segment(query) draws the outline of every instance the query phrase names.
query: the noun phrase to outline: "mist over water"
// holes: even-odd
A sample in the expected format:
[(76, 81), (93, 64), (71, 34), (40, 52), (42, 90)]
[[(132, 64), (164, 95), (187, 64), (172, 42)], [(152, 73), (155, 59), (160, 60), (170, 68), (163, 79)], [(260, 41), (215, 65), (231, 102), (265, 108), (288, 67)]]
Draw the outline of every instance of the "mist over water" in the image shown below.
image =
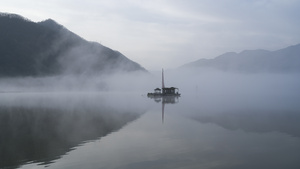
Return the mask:
[(84, 76), (65, 75), (48, 77), (2, 78), (0, 82), (1, 150), (1, 168), (7, 167), (14, 168), (80, 168), (202, 168), (296, 168), (300, 166), (298, 160), (300, 149), (300, 104), (300, 82), (298, 74), (254, 74), (234, 73), (205, 70), (175, 69), (177, 70), (165, 70), (165, 87), (178, 87), (181, 95), (176, 102), (165, 102), (161, 99), (156, 100), (147, 98), (147, 94), (157, 87), (161, 87), (161, 72), (139, 73), (121, 73), (97, 76)]
[(79, 92), (87, 92), (110, 91), (117, 91), (124, 92), (141, 90), (145, 90), (145, 85), (147, 81), (151, 78), (151, 75), (144, 72), (133, 72), (131, 73), (120, 73), (97, 75), (86, 75), (82, 74), (78, 75), (69, 75), (65, 74), (56, 76), (40, 77), (33, 77), (11, 78), (0, 78), (0, 92)]

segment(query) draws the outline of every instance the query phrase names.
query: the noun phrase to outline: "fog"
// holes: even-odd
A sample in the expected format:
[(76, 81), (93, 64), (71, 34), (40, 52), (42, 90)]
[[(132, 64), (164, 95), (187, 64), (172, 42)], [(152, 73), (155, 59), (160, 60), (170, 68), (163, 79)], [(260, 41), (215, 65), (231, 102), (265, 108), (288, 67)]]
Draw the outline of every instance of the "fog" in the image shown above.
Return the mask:
[(144, 73), (136, 72), (134, 73), (120, 73), (104, 75), (95, 76), (91, 75), (63, 75), (43, 77), (4, 78), (0, 78), (0, 91), (3, 92), (88, 92), (109, 91), (121, 91), (123, 92), (140, 89), (147, 83), (141, 84), (147, 80), (146, 78), (151, 76)]
[[(278, 96), (283, 97), (288, 96), (298, 98), (300, 86), (299, 74), (261, 73), (237, 73), (198, 69), (173, 69), (173, 70), (164, 70), (165, 78), (165, 87), (177, 87), (182, 95), (182, 97), (192, 96), (195, 97), (200, 96), (208, 100), (213, 99), (216, 101), (226, 97), (228, 101), (237, 97), (242, 97), (246, 99), (252, 100), (259, 96), (259, 98), (266, 97), (274, 97)], [(65, 74), (54, 76), (42, 77), (0, 78), (0, 92), (84, 92), (99, 92), (103, 91), (110, 92), (134, 92), (142, 94), (146, 94), (153, 91), (154, 88), (161, 87), (161, 71), (150, 72), (136, 71), (134, 72), (121, 72), (96, 75), (89, 75), (81, 74), (77, 75), (73, 74)]]
[[(227, 112), (232, 112), (257, 111), (255, 112), (275, 111), (283, 113), (289, 111), (296, 111), (300, 110), (298, 102), (300, 99), (300, 81), (299, 74), (259, 73), (238, 73), (199, 69), (176, 69), (170, 70), (166, 69), (164, 73), (166, 87), (177, 87), (181, 96), (178, 104), (169, 107), (170, 111), (180, 111), (186, 114), (215, 114)], [(57, 93), (61, 97), (70, 95), (67, 93), (73, 93), (73, 96), (82, 97), (92, 95), (105, 95), (107, 100), (112, 96), (118, 104), (112, 106), (121, 110), (130, 105), (130, 107), (139, 106), (149, 109), (156, 107), (155, 102), (150, 99), (147, 100), (147, 93), (152, 92), (157, 87), (161, 88), (161, 71), (150, 72), (112, 73), (98, 76), (92, 75), (64, 75), (48, 77), (40, 77), (36, 78), (32, 77), (20, 78), (5, 78), (0, 80), (0, 92), (5, 93), (35, 93)], [(136, 96), (136, 102), (132, 101), (129, 105), (127, 98), (129, 93)]]
[[(177, 87), (182, 96), (178, 98), (178, 103), (171, 106), (165, 105), (169, 111), (180, 112), (185, 116), (190, 117), (201, 115), (217, 115), (230, 112), (235, 113), (246, 113), (253, 112), (254, 114), (272, 112), (281, 114), (300, 111), (300, 81), (299, 74), (259, 73), (241, 73), (225, 72), (201, 69), (175, 69), (171, 70), (168, 69), (164, 71), (165, 87)], [(89, 107), (99, 108), (104, 105), (109, 106), (121, 112), (125, 110), (141, 112), (145, 112), (154, 109), (158, 110), (162, 107), (151, 99), (147, 98), (147, 93), (152, 92), (157, 87), (161, 88), (161, 71), (153, 72), (140, 72), (112, 73), (104, 75), (64, 75), (45, 77), (0, 78), (0, 86), (1, 106), (9, 105), (16, 106), (32, 105), (51, 108), (54, 107), (66, 108), (75, 106), (80, 107), (77, 103), (84, 103), (84, 106)], [(103, 103), (98, 105), (99, 100)]]
[[(165, 87), (178, 87), (181, 94), (176, 104), (170, 104), (161, 101), (157, 102), (147, 97), (147, 93), (158, 87), (161, 87), (161, 71), (149, 72), (114, 73), (98, 75), (64, 75), (45, 77), (0, 78), (0, 113), (1, 127), (0, 131), (2, 135), (0, 142), (1, 153), (0, 168), (10, 166), (16, 168), (28, 163), (38, 163), (43, 166), (50, 166), (54, 162), (61, 162), (70, 165), (74, 164), (63, 157), (76, 152), (77, 147), (85, 148), (85, 143), (104, 138), (110, 140), (107, 144), (113, 147), (129, 144), (133, 149), (128, 152), (140, 150), (131, 145), (132, 139), (136, 142), (143, 136), (154, 137), (150, 134), (166, 132), (171, 120), (176, 117), (181, 120), (186, 119), (181, 125), (172, 125), (171, 134), (182, 130), (183, 126), (190, 126), (193, 131), (201, 131), (196, 124), (213, 124), (229, 131), (240, 130), (251, 133), (270, 133), (279, 132), (295, 137), (300, 137), (300, 127), (299, 123), (300, 117), (300, 79), (298, 74), (252, 74), (224, 72), (200, 69), (176, 69), (172, 70), (164, 70)], [(128, 133), (124, 135), (119, 135), (122, 139), (114, 140), (109, 135), (118, 136), (118, 132), (124, 131), (130, 124), (141, 125), (133, 129), (133, 133)], [(109, 158), (114, 154), (108, 155), (100, 149), (93, 149), (89, 153), (104, 154), (104, 159)], [(188, 138), (188, 132), (179, 133), (180, 140)], [(142, 159), (127, 155), (121, 157), (134, 161)], [(172, 149), (171, 157), (178, 158), (177, 150)], [(80, 160), (76, 158), (68, 160), (74, 160), (78, 163), (83, 162), (82, 156), (79, 152)], [(151, 124), (155, 126), (155, 132), (148, 133)], [(242, 152), (235, 145), (231, 145), (234, 152)], [(144, 139), (145, 143), (139, 143), (150, 149), (148, 141)], [(142, 127), (146, 131), (136, 132)], [(98, 163), (91, 156), (92, 163)], [(220, 154), (223, 150), (213, 150)], [(214, 140), (215, 144), (219, 145), (218, 140)], [(186, 146), (182, 141), (180, 146)], [(163, 149), (155, 150), (160, 152), (168, 146)], [(114, 150), (107, 148), (108, 152)], [(238, 143), (244, 145), (243, 141)], [(195, 148), (189, 151), (194, 152)], [(141, 118), (143, 122), (138, 122)], [(128, 134), (133, 138), (128, 138)], [(168, 141), (165, 145), (170, 145)]]
[(213, 71), (209, 70), (197, 69), (195, 70), (183, 70), (165, 71), (167, 86), (174, 86), (179, 88), (182, 95), (179, 102), (180, 106), (173, 106), (178, 111), (184, 112), (187, 114), (218, 114), (226, 112), (237, 112), (241, 113), (246, 111), (249, 112), (253, 111), (256, 112), (278, 112), (283, 113), (293, 111), (300, 111), (300, 107), (298, 103), (300, 99), (300, 83), (299, 74), (291, 74), (257, 73), (251, 74)]

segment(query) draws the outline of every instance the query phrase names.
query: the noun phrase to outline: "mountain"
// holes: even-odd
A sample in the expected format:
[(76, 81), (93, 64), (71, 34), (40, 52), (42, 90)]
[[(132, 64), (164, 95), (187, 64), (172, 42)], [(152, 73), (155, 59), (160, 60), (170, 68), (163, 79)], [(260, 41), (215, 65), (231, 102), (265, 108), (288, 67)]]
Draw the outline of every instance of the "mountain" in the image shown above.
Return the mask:
[(99, 74), (123, 71), (127, 72), (132, 71), (147, 71), (138, 64), (130, 60), (118, 51), (115, 51), (96, 42), (89, 42), (70, 31), (61, 25), (50, 19), (36, 23), (16, 14), (12, 14), (0, 13), (0, 76), (10, 77), (19, 76), (43, 76), (63, 74)]
[(183, 67), (188, 68), (186, 67), (211, 68), (216, 69), (224, 71), (250, 72), (252, 73), (259, 72), (300, 72), (300, 44), (292, 46), (282, 49), (274, 51), (269, 51), (260, 49), (258, 50), (246, 50), (239, 53), (231, 52), (226, 53), (219, 56), (213, 59), (200, 59), (194, 62), (192, 62), (182, 66)]

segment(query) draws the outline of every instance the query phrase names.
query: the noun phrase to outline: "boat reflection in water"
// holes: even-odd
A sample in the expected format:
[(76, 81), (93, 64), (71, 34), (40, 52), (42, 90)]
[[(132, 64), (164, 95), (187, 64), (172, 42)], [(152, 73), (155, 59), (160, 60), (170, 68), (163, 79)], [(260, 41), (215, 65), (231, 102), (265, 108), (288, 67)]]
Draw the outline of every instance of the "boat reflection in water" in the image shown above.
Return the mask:
[(160, 103), (161, 101), (162, 105), (162, 123), (164, 123), (164, 114), (165, 104), (175, 104), (179, 102), (179, 96), (159, 96), (161, 97), (155, 96), (149, 96), (148, 94), (148, 98), (154, 99), (155, 102)]

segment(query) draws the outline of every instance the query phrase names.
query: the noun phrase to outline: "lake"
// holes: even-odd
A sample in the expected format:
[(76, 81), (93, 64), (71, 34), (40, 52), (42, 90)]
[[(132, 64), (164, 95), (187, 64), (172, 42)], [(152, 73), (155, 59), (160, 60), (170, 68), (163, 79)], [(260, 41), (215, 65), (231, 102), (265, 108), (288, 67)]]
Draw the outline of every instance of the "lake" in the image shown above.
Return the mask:
[[(152, 99), (147, 97), (145, 93), (136, 92), (22, 92), (0, 93), (0, 151), (0, 168), (75, 168), (108, 169), (123, 168), (127, 169), (154, 168), (231, 168), (243, 169), (264, 168), (279, 168), (300, 169), (300, 98), (299, 91), (292, 90), (291, 86), (278, 84), (262, 93), (257, 86), (248, 91), (244, 88), (238, 88), (234, 92), (226, 90), (226, 83), (222, 90), (216, 88), (216, 92), (208, 92), (205, 88), (197, 87), (194, 92), (183, 93), (180, 98), (162, 98)], [(299, 87), (293, 85), (294, 89)]]

